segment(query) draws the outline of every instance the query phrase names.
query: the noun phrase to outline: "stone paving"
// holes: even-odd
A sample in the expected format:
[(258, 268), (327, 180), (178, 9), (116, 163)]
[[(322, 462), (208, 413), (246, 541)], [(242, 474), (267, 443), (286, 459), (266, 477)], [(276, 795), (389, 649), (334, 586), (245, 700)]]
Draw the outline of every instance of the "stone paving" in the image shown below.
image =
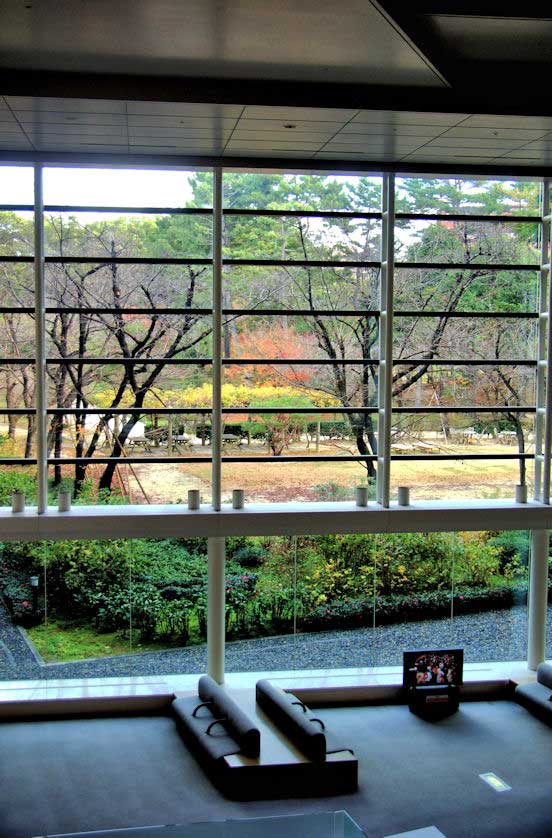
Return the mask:
[[(492, 611), (460, 616), (453, 619), (431, 620), (352, 630), (302, 634), (229, 642), (226, 647), (226, 671), (254, 671), (306, 669), (335, 669), (353, 667), (401, 665), (403, 651), (407, 649), (460, 647), (464, 649), (465, 659), (470, 662), (487, 661), (523, 660), (526, 656), (527, 630), (527, 611), (524, 605), (503, 611)], [(38, 662), (18, 628), (12, 625), (5, 610), (0, 606), (0, 680), (105, 677), (128, 677), (144, 675), (190, 674), (204, 672), (207, 666), (207, 654), (205, 644), (162, 651), (45, 665)], [(548, 637), (552, 639), (552, 607), (548, 608)], [(552, 640), (547, 654), (552, 655)]]

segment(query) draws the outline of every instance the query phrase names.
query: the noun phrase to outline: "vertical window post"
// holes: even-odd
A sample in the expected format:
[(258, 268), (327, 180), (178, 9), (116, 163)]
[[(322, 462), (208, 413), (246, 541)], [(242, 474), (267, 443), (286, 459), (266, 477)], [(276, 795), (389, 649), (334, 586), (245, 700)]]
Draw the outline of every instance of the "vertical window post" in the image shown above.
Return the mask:
[[(222, 438), (221, 388), (222, 384), (222, 245), (223, 223), (223, 188), (221, 167), (215, 167), (213, 174), (213, 298), (212, 335), (212, 406), (211, 429), (212, 457), (212, 506), (215, 511), (221, 511), (221, 460)], [(208, 616), (207, 620), (208, 674), (221, 684), (224, 679), (225, 619), (225, 538), (211, 537), (208, 540)]]
[[(536, 387), (535, 448), (534, 497), (546, 504), (550, 504), (550, 470), (552, 419), (552, 377), (552, 258), (550, 252), (551, 211), (550, 202), (550, 181), (547, 177), (542, 184), (541, 213), (542, 211), (538, 311), (538, 361)], [(528, 613), (528, 668), (534, 671), (545, 658), (548, 585), (549, 532), (545, 530), (531, 532)]]
[(47, 467), (47, 396), (45, 322), (44, 238), (43, 185), (43, 171), (41, 163), (36, 163), (34, 167), (34, 255), (35, 333), (36, 419), (37, 477), (38, 514), (46, 513), (48, 498)]
[(378, 442), (377, 471), (377, 502), (385, 508), (389, 507), (390, 497), (391, 414), (392, 410), (392, 381), (393, 369), (392, 360), (393, 338), (393, 290), (394, 268), (394, 225), (395, 179), (393, 174), (385, 173), (383, 177), (382, 190), (382, 232), (380, 286), (379, 352), (378, 401), (378, 419), (377, 438)]

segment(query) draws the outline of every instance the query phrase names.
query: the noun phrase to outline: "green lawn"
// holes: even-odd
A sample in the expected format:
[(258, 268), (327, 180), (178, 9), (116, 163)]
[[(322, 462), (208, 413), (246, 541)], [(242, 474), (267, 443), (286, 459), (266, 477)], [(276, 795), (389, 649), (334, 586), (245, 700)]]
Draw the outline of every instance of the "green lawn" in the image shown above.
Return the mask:
[(48, 663), (63, 662), (93, 658), (151, 651), (160, 651), (167, 648), (168, 644), (158, 643), (144, 643), (135, 638), (131, 644), (129, 638), (118, 632), (97, 633), (90, 626), (68, 625), (54, 621), (49, 621), (47, 627), (42, 625), (27, 629), (27, 634), (41, 656)]

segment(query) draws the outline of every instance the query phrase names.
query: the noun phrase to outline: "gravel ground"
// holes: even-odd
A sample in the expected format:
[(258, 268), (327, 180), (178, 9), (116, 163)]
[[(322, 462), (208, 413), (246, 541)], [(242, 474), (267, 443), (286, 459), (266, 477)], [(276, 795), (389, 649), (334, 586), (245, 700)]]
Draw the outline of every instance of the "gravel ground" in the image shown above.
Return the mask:
[[(526, 659), (527, 609), (521, 606), (506, 610), (460, 616), (452, 620), (431, 620), (383, 626), (379, 628), (291, 635), (227, 643), (226, 649), (226, 671), (269, 671), (303, 669), (334, 669), (350, 667), (401, 665), (403, 649), (460, 647), (464, 649), (465, 659), (470, 662), (485, 661), (522, 660)], [(23, 640), (19, 631), (13, 627), (0, 607), (0, 679), (29, 679), (72, 678), (200, 673), (206, 671), (207, 657), (205, 645), (169, 650), (165, 652), (145, 653), (59, 664), (39, 665)], [(548, 610), (548, 655), (552, 655), (552, 605)]]

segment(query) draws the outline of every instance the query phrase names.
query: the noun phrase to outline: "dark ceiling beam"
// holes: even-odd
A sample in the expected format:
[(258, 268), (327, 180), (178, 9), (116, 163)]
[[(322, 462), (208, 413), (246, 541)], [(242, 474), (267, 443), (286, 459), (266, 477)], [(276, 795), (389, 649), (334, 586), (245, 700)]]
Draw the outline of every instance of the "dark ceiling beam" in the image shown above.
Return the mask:
[(552, 177), (552, 166), (541, 164), (533, 166), (517, 165), (509, 161), (499, 165), (491, 164), (456, 164), (449, 162), (435, 163), (421, 162), (417, 163), (370, 161), (335, 160), (306, 158), (252, 157), (215, 157), (211, 156), (126, 154), (58, 152), (0, 151), (0, 163), (27, 164), (38, 162), (45, 165), (102, 167), (109, 166), (125, 168), (208, 168), (220, 166), (230, 169), (252, 169), (264, 171), (307, 172), (327, 172), (353, 174), (378, 174), (384, 172), (395, 172), (401, 174), (482, 176), (512, 178), (533, 181), (543, 177)]
[(388, 20), (396, 25), (412, 43), (417, 49), (437, 70), (450, 86), (456, 86), (458, 70), (455, 62), (450, 52), (444, 48), (440, 41), (433, 36), (424, 21), (423, 14), (419, 10), (419, 4), (407, 4), (398, 0), (380, 0), (377, 5)]
[(516, 115), (552, 116), (552, 97), (543, 96), (539, 84), (527, 85), (529, 75), (535, 83), (535, 69), (532, 65), (524, 72), (518, 67), (508, 68), (508, 84), (502, 84), (493, 76), (492, 85), (485, 86), (488, 65), (474, 66), (472, 61), (469, 67), (471, 83), (461, 89), (386, 86), (264, 80), (151, 76), (33, 71), (6, 69), (0, 71), (0, 95), (15, 96), (105, 99), (139, 101), (207, 103), (295, 107), (400, 110), (408, 111), (476, 113)]
[[(428, 15), (433, 16), (479, 17), (503, 19), (528, 19), (551, 20), (552, 16), (549, 2), (535, 2), (521, 6), (517, 3), (514, 9), (513, 5), (493, 0), (482, 0), (476, 3), (464, 2), (464, 0), (424, 0), (420, 2), (416, 2), (412, 11), (416, 16)], [(388, 6), (385, 1), (379, 5)]]

